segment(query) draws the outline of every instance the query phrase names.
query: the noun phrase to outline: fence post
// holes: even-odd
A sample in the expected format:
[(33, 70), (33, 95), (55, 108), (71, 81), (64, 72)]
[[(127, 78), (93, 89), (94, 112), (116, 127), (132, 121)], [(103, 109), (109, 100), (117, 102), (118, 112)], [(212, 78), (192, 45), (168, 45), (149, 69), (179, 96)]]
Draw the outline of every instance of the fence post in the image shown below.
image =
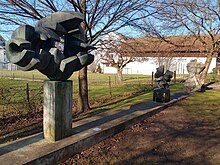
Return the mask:
[(32, 75), (32, 79), (34, 82), (34, 75)]
[(153, 88), (154, 78), (154, 72), (152, 72), (151, 84)]
[(115, 86), (117, 83), (117, 78), (115, 74)]
[(112, 98), (112, 94), (111, 83), (111, 77), (109, 75), (109, 89), (110, 95)]
[(176, 84), (176, 71), (174, 71), (174, 84)]
[(185, 76), (184, 75), (184, 66), (183, 69), (183, 80)]
[(26, 91), (27, 101), (29, 104), (30, 100), (29, 89), (29, 84), (27, 82), (26, 87)]
[(1, 93), (1, 98), (0, 96), (2, 107), (1, 105), (2, 109), (2, 118), (5, 118), (5, 110), (3, 100), (3, 93), (4, 89), (2, 87), (0, 91)]
[(137, 76), (136, 78), (139, 85), (140, 85), (139, 77)]

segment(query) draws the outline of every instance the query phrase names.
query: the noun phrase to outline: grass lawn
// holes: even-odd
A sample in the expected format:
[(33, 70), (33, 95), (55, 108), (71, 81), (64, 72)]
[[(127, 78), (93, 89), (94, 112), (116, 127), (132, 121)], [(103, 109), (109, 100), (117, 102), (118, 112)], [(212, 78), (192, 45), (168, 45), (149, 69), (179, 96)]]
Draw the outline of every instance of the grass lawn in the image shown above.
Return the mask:
[[(148, 101), (152, 100), (153, 96), (153, 93), (151, 89), (148, 89), (137, 92), (131, 95), (124, 96), (124, 97), (122, 96), (113, 100), (108, 100), (110, 101), (99, 105), (94, 104), (91, 111), (81, 114), (80, 116), (75, 118), (75, 120), (76, 120), (89, 117), (102, 112), (109, 111), (115, 111), (123, 109), (127, 109), (131, 106), (139, 103)], [(184, 91), (184, 87), (183, 84), (177, 84), (170, 86), (171, 94), (175, 93), (176, 92)]]
[[(48, 79), (47, 77), (38, 71), (37, 70), (29, 71), (13, 70), (15, 71), (5, 70), (0, 70), (0, 77), (5, 78), (24, 78), (28, 79), (33, 80), (33, 78), (36, 80), (43, 80)], [(118, 80), (116, 74), (104, 74), (94, 73), (88, 72), (88, 79), (90, 84), (94, 84), (94, 85), (98, 83), (98, 84), (102, 83), (103, 84), (108, 84), (109, 82), (109, 77), (111, 81), (113, 85), (114, 84), (118, 83)], [(135, 82), (139, 81), (142, 82), (150, 81), (151, 80), (151, 76), (147, 75), (142, 75), (136, 74), (138, 75), (133, 74), (133, 75), (128, 74), (124, 74), (123, 77), (126, 83)], [(68, 78), (77, 84), (78, 82), (78, 72), (74, 72), (70, 78)]]
[(206, 92), (204, 93), (198, 93), (195, 95), (193, 95), (187, 99), (178, 103), (178, 107), (179, 106), (183, 109), (184, 109), (190, 113), (203, 117), (205, 117), (208, 121), (208, 119), (213, 120), (220, 123), (220, 89), (216, 89), (214, 90), (206, 90)]
[[(115, 74), (106, 74), (88, 73), (89, 92), (89, 96), (90, 104), (93, 110), (97, 112), (105, 111), (109, 109), (114, 110), (118, 108), (128, 107), (130, 104), (148, 100), (152, 98), (151, 89), (152, 89), (151, 82), (151, 76), (141, 75), (123, 75), (124, 80), (122, 84), (117, 83), (117, 78)], [(6, 117), (10, 116), (10, 113), (14, 113), (12, 115), (26, 114), (31, 108), (25, 109), (28, 107), (26, 102), (27, 98), (27, 83), (28, 83), (30, 98), (30, 104), (32, 104), (33, 109), (39, 108), (39, 104), (43, 102), (43, 95), (42, 89), (43, 81), (46, 77), (37, 71), (23, 72), (25, 71), (11, 71), (1, 70), (0, 73), (0, 90), (1, 88), (0, 95), (2, 99), (0, 99), (0, 117)], [(78, 113), (76, 109), (77, 100), (78, 92), (78, 86), (77, 73), (74, 73), (70, 79), (73, 81), (73, 91), (74, 107), (73, 109), (74, 113)], [(183, 90), (175, 87), (172, 91), (179, 90)], [(42, 81), (33, 81), (33, 77), (35, 79), (42, 80)], [(41, 97), (38, 95), (41, 94)]]
[[(120, 85), (117, 81), (117, 76), (114, 74), (104, 74), (92, 73), (88, 72), (89, 94), (89, 98), (92, 111), (84, 114), (83, 117), (88, 117), (91, 115), (105, 111), (120, 109), (127, 109), (130, 105), (153, 99), (152, 96), (151, 76), (143, 75), (123, 75), (124, 82)], [(14, 112), (18, 114), (26, 113), (25, 106), (27, 105), (22, 105), (16, 106), (16, 102), (22, 102), (22, 98), (25, 103), (27, 97), (26, 94), (27, 82), (30, 89), (30, 100), (32, 100), (32, 104), (35, 104), (35, 99), (39, 106), (39, 101), (42, 105), (43, 97), (36, 97), (36, 93), (39, 94), (39, 90), (42, 90), (43, 80), (47, 79), (44, 75), (37, 71), (31, 71), (27, 72), (21, 71), (12, 71), (2, 70), (0, 73), (0, 77), (5, 77), (0, 79), (0, 89), (7, 89), (7, 94), (3, 94), (5, 99), (1, 99), (0, 102), (2, 104), (6, 102), (10, 108), (4, 107), (4, 111), (7, 111), (7, 109), (15, 109)], [(74, 113), (78, 113), (76, 109), (78, 91), (78, 87), (77, 72), (70, 77), (73, 82)], [(170, 87), (172, 93), (184, 90), (182, 85), (175, 85)], [(23, 78), (28, 79), (31, 81), (24, 80), (17, 80), (9, 79), (7, 78)], [(216, 81), (217, 77), (211, 74), (210, 74), (207, 81), (210, 81), (214, 76)], [(0, 118), (2, 115), (2, 107), (0, 104)], [(41, 82), (37, 81), (32, 81), (34, 79), (42, 80)], [(15, 104), (10, 106), (10, 102), (11, 104), (15, 101)], [(5, 98), (8, 96), (10, 98)]]

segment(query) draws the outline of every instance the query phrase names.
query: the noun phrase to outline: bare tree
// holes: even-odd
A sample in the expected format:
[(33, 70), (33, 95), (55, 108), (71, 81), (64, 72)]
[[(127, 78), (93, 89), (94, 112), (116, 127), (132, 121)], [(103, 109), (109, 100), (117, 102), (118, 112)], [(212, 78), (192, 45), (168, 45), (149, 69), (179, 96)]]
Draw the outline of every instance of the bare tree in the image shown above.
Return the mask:
[(131, 56), (128, 55), (128, 52), (132, 52), (136, 51), (134, 47), (126, 41), (130, 39), (120, 34), (110, 33), (109, 34), (102, 37), (99, 41), (97, 45), (97, 52), (100, 56), (100, 58), (101, 62), (107, 64), (112, 67), (116, 68), (117, 72), (117, 76), (120, 84), (123, 80), (123, 78), (122, 74), (123, 70), (126, 66), (128, 63), (136, 61), (141, 62), (147, 61), (149, 59), (145, 57)]
[[(82, 13), (85, 17), (84, 21), (82, 26), (87, 37), (87, 43), (95, 45), (96, 42), (99, 36), (106, 34), (110, 32), (134, 25), (142, 19), (152, 15), (152, 11), (151, 8), (154, 0), (104, 0), (106, 1), (98, 0), (2, 0), (0, 3), (0, 14), (1, 12), (0, 21), (1, 25), (4, 25), (11, 28), (12, 31), (17, 25), (26, 24), (34, 24), (36, 19), (38, 20), (46, 16), (51, 13), (62, 10), (67, 10), (78, 11)], [(87, 67), (86, 67), (79, 71), (79, 103), (78, 105), (79, 111), (86, 111), (90, 109), (88, 101), (88, 94), (87, 71)]]
[(93, 72), (91, 73), (95, 73), (98, 65), (98, 62), (95, 58), (93, 62), (94, 63), (91, 63), (88, 67), (88, 71)]
[[(220, 17), (218, 5), (219, 1), (215, 0), (213, 1), (203, 0), (199, 1), (191, 0), (158, 0), (156, 6), (158, 12), (155, 14), (153, 19), (149, 19), (145, 20), (148, 26), (143, 30), (147, 31), (151, 28), (151, 35), (153, 30), (154, 31), (153, 35), (158, 37), (165, 41), (178, 47), (188, 47), (188, 50), (197, 50), (206, 54), (206, 58), (205, 67), (204, 71), (200, 75), (200, 79), (203, 84), (205, 81), (211, 61), (215, 54), (219, 48), (219, 41), (220, 37), (219, 33), (220, 27), (219, 28), (220, 21)], [(172, 41), (171, 38), (173, 37), (165, 37), (168, 36), (173, 36), (176, 35), (185, 35), (185, 42), (179, 42), (178, 40)]]
[(176, 47), (164, 41), (159, 38), (155, 37), (147, 37), (142, 39), (145, 45), (145, 47), (149, 47), (148, 48), (145, 48), (145, 53), (147, 53), (147, 50), (150, 57), (151, 55), (152, 60), (158, 67), (163, 66), (165, 71), (168, 70), (173, 69), (171, 68), (175, 65), (175, 61), (173, 55), (175, 53)]
[(172, 57), (156, 57), (154, 58), (153, 59), (154, 63), (159, 66), (164, 66), (164, 70), (167, 71), (165, 70), (170, 70), (172, 66), (174, 63), (174, 58)]

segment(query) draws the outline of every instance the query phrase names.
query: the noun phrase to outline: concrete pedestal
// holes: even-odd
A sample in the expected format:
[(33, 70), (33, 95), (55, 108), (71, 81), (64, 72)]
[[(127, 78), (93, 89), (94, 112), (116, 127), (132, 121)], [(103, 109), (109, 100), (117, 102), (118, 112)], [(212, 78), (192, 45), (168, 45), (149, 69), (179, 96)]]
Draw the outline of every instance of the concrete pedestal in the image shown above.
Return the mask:
[(44, 136), (45, 140), (53, 142), (62, 139), (67, 136), (70, 135), (72, 126), (72, 81), (51, 81), (47, 80), (49, 81), (44, 81), (44, 99), (43, 128)]

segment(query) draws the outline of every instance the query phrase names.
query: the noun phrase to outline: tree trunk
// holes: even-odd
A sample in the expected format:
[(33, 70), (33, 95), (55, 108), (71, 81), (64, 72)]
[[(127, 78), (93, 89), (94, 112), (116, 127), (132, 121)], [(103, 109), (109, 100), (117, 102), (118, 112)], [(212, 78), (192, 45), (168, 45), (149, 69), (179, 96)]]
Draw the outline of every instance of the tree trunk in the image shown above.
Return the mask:
[(123, 79), (122, 74), (122, 70), (121, 69), (117, 69), (118, 82), (121, 83), (122, 83)]
[(217, 75), (220, 75), (220, 52), (218, 52), (218, 55), (216, 59), (216, 63)]
[(79, 81), (79, 87), (78, 104), (77, 106), (78, 112), (85, 112), (90, 110), (88, 95), (88, 86), (87, 71), (87, 67), (85, 67), (79, 71), (78, 79)]
[(214, 53), (212, 53), (208, 55), (205, 63), (205, 68), (200, 75), (200, 83), (203, 84), (204, 84), (208, 73), (208, 70), (212, 60), (212, 54)]
[[(90, 110), (89, 102), (88, 97), (88, 87), (87, 70), (87, 66), (83, 68), (79, 71), (78, 79), (79, 83), (79, 87), (78, 104), (77, 106), (78, 112), (85, 112)], [(81, 0), (80, 3), (80, 4), (82, 11), (81, 11), (84, 16), (86, 17), (86, 0)], [(81, 25), (84, 31), (85, 32), (86, 26), (85, 22), (81, 22), (83, 23)], [(87, 38), (86, 33), (85, 33), (85, 37)]]

